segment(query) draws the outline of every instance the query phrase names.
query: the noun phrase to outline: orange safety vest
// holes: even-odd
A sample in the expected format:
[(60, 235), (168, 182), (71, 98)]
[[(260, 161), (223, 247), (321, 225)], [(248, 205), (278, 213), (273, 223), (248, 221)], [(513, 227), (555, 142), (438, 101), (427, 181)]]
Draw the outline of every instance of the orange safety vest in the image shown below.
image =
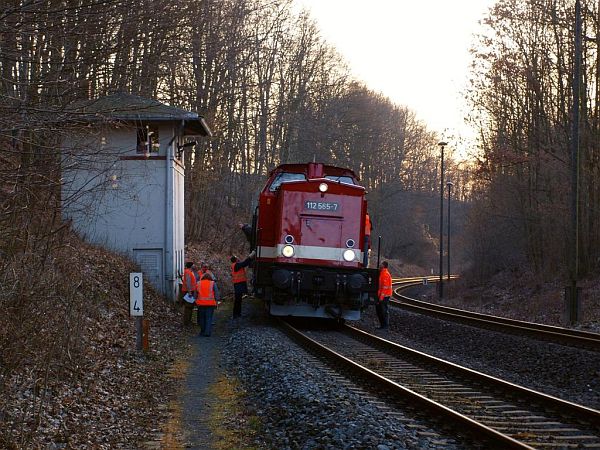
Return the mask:
[(182, 292), (186, 293), (187, 292), (192, 292), (196, 290), (196, 281), (195, 276), (192, 270), (188, 268), (186, 268), (185, 270), (184, 268), (183, 281)]
[(380, 270), (379, 283), (378, 297), (381, 301), (384, 297), (388, 297), (392, 296), (392, 278), (387, 268), (384, 268)]
[(202, 270), (202, 277), (205, 274), (209, 274), (212, 279), (212, 280), (216, 280), (215, 276), (214, 275), (210, 270), (206, 269), (207, 270)]
[(198, 285), (198, 296), (195, 302), (197, 306), (215, 306), (217, 305), (214, 292), (214, 281), (206, 279), (202, 279)]
[(235, 271), (235, 264), (237, 263), (233, 263), (231, 267), (231, 273), (233, 284), (241, 283), (242, 282), (246, 282), (247, 280), (245, 268), (243, 268), (239, 269), (241, 270)]
[(364, 232), (365, 236), (370, 236), (371, 232), (371, 223), (369, 214), (367, 213), (365, 217), (365, 230)]

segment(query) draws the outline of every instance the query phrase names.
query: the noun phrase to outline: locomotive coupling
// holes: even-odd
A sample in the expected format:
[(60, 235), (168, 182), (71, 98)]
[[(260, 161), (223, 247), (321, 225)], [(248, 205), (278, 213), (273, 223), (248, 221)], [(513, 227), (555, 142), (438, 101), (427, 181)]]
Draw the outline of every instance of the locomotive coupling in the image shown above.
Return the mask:
[(272, 274), (273, 285), (277, 288), (283, 290), (289, 289), (291, 287), (293, 275), (291, 271), (284, 269), (275, 269)]
[(349, 293), (358, 293), (362, 291), (363, 286), (367, 281), (365, 277), (361, 274), (356, 273), (349, 275), (347, 285)]

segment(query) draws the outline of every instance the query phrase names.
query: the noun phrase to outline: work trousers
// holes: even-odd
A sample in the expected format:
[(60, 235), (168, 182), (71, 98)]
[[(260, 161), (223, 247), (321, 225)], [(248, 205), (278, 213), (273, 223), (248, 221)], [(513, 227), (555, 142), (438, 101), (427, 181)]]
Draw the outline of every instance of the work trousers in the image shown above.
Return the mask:
[(213, 317), (215, 306), (198, 306), (198, 324), (200, 327), (200, 335), (205, 336), (211, 336)]
[(241, 292), (235, 292), (234, 297), (233, 316), (234, 318), (242, 316), (241, 315), (241, 310), (243, 293)]
[(183, 324), (184, 326), (188, 326), (192, 324), (192, 314), (194, 305), (193, 303), (189, 303), (184, 300), (183, 301)]
[(380, 324), (381, 328), (388, 328), (389, 324), (389, 314), (388, 310), (389, 302), (390, 297), (384, 297), (382, 300), (377, 301), (376, 306), (376, 311)]

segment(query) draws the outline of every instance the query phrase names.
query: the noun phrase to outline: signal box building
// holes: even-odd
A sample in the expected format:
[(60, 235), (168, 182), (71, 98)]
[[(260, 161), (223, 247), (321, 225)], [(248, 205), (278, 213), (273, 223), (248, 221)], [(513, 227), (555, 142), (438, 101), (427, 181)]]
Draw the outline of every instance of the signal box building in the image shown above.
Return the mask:
[(130, 256), (139, 264), (144, 274), (144, 278), (170, 299), (176, 299), (178, 288), (178, 278), (184, 267), (184, 152), (194, 145), (193, 138), (197, 136), (210, 136), (211, 132), (204, 119), (195, 113), (163, 104), (158, 101), (127, 94), (119, 93), (73, 105), (69, 112), (79, 118), (80, 125), (63, 140), (62, 153), (62, 203), (63, 219), (71, 221), (74, 229), (87, 241)]

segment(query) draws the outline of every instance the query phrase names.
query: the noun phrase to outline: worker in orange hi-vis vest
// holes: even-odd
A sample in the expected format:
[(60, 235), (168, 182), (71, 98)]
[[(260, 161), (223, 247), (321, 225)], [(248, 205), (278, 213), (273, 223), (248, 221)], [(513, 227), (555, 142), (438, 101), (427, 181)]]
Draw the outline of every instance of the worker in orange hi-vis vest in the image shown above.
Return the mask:
[(197, 282), (194, 272), (195, 264), (191, 262), (186, 262), (184, 272), (182, 279), (183, 284), (181, 290), (183, 294), (183, 325), (187, 326), (191, 325), (191, 321), (194, 304), (197, 294), (196, 290)]
[(380, 324), (380, 329), (387, 329), (389, 325), (389, 314), (388, 310), (390, 297), (392, 296), (392, 278), (388, 270), (388, 261), (383, 261), (379, 277), (379, 284), (378, 297), (376, 305), (376, 311)]
[(244, 261), (240, 262), (236, 256), (231, 256), (231, 275), (234, 288), (234, 296), (233, 319), (237, 318), (241, 316), (241, 304), (243, 295), (248, 293), (247, 284), (247, 277), (245, 268), (252, 262), (255, 256), (254, 250)]
[(201, 279), (203, 275), (208, 273), (214, 281), (217, 281), (216, 277), (212, 271), (210, 269), (209, 265), (206, 263), (202, 263), (201, 268), (200, 277)]
[(197, 298), (195, 302), (198, 308), (198, 324), (200, 327), (200, 336), (205, 336), (207, 337), (211, 335), (214, 311), (217, 305), (217, 301), (219, 298), (219, 293), (216, 282), (212, 278), (210, 274), (205, 273), (201, 278), (197, 288), (198, 294)]
[(365, 267), (368, 267), (369, 257), (369, 250), (371, 246), (371, 233), (373, 228), (371, 220), (368, 211), (365, 216), (364, 242), (364, 246), (363, 250), (364, 254), (364, 259), (363, 263)]

